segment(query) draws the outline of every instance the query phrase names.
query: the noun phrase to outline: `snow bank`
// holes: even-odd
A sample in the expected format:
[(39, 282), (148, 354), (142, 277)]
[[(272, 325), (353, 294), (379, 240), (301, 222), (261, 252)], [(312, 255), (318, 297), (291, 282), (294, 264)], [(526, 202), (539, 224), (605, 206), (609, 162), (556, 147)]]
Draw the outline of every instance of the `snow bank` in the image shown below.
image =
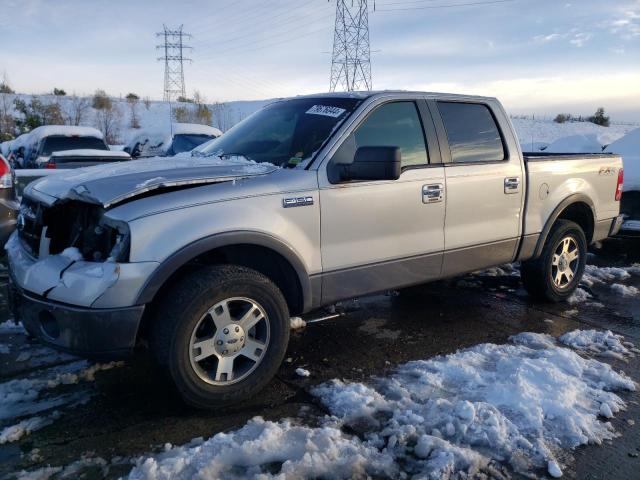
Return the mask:
[(624, 296), (636, 296), (640, 292), (637, 287), (620, 284), (614, 284), (610, 287), (613, 292), (619, 295)]
[(616, 267), (598, 267), (594, 265), (586, 265), (582, 282), (588, 286), (592, 286), (595, 284), (600, 284), (617, 280), (625, 280), (631, 276), (627, 269)]
[(0, 445), (20, 440), (23, 437), (33, 432), (51, 424), (56, 419), (60, 416), (59, 412), (55, 412), (50, 416), (45, 417), (35, 416), (21, 421), (14, 425), (6, 427), (0, 432)]
[(83, 392), (66, 395), (54, 396), (46, 394), (61, 385), (67, 385), (94, 381), (96, 372), (122, 366), (124, 362), (115, 362), (91, 365), (83, 360), (60, 366), (53, 367), (28, 377), (15, 379), (0, 383), (0, 420), (23, 417), (82, 400), (84, 396)]
[[(272, 423), (256, 417), (239, 430), (219, 434), (198, 445), (170, 448), (158, 455), (139, 459), (128, 477), (135, 480), (205, 478), (235, 479), (240, 478), (334, 478), (411, 476), (436, 479), (461, 478), (494, 471), (502, 463), (508, 463), (515, 471), (534, 476), (536, 469), (544, 468), (554, 477), (562, 474), (556, 454), (559, 449), (600, 442), (616, 436), (612, 425), (599, 419), (600, 415), (619, 412), (626, 404), (614, 391), (635, 390), (636, 384), (622, 373), (617, 373), (607, 364), (579, 355), (571, 349), (558, 346), (552, 336), (527, 333), (512, 337), (512, 343), (505, 345), (483, 344), (446, 356), (403, 364), (392, 376), (373, 380), (370, 385), (335, 380), (318, 386), (312, 391), (333, 414), (322, 418), (318, 427), (300, 426), (290, 419)], [(618, 348), (614, 341), (606, 342), (596, 335), (572, 331), (581, 346), (595, 344), (608, 351)]]
[(602, 153), (602, 147), (595, 134), (590, 134), (586, 135), (573, 135), (561, 138), (553, 142), (546, 148), (545, 152), (558, 153)]
[(23, 327), (21, 323), (16, 324), (12, 319), (0, 323), (0, 334), (4, 334), (23, 333), (25, 332)]
[(636, 190), (640, 190), (640, 127), (630, 132), (620, 139), (612, 143), (607, 147), (606, 152), (618, 154), (623, 157), (624, 171), (624, 190), (629, 191)]
[(542, 147), (550, 144), (561, 138), (578, 135), (595, 135), (600, 146), (608, 145), (619, 139), (632, 130), (638, 127), (633, 125), (621, 125), (613, 124), (609, 127), (604, 127), (588, 122), (568, 122), (561, 124), (548, 120), (541, 120), (514, 118), (512, 122), (517, 132), (521, 144), (524, 151), (537, 151)]
[(271, 423), (257, 416), (239, 430), (228, 433), (220, 433), (200, 445), (190, 448), (176, 447), (161, 455), (140, 460), (128, 477), (132, 480), (152, 479), (157, 480), (173, 480), (199, 478), (224, 479), (273, 478), (268, 473), (270, 467), (282, 474), (282, 478), (364, 478), (368, 476), (397, 477), (398, 469), (392, 456), (345, 434), (338, 427), (328, 426), (313, 428), (297, 425), (289, 419)]
[(624, 337), (620, 335), (614, 334), (610, 331), (584, 330), (577, 330), (564, 334), (559, 338), (559, 342), (570, 347), (584, 352), (603, 355), (623, 359), (628, 356), (634, 356), (633, 352), (634, 346), (632, 343), (624, 341)]

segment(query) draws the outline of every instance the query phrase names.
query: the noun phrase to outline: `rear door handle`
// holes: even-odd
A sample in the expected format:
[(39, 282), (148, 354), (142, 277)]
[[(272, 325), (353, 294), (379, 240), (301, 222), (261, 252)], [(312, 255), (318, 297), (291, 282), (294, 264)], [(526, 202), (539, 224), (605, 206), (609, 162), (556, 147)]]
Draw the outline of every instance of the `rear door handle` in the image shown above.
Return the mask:
[(520, 193), (520, 177), (508, 177), (504, 179), (504, 193), (509, 194)]
[(444, 184), (429, 184), (422, 187), (422, 200), (424, 204), (442, 202), (444, 195)]

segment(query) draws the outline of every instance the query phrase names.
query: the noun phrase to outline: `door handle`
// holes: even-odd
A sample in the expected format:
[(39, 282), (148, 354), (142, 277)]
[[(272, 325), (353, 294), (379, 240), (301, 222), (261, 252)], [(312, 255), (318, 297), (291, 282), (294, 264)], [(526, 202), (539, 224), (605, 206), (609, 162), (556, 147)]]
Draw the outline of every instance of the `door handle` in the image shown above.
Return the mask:
[(504, 179), (504, 194), (510, 194), (519, 193), (520, 189), (520, 177), (508, 177)]
[(442, 202), (444, 195), (444, 184), (429, 184), (422, 187), (422, 200), (424, 204)]

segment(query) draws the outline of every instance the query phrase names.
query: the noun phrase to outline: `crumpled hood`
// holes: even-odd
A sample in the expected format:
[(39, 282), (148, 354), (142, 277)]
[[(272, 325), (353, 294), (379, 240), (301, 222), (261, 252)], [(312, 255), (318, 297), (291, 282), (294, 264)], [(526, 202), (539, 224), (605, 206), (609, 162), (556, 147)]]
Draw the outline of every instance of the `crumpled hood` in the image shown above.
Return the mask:
[(231, 181), (258, 175), (266, 175), (278, 169), (274, 165), (257, 163), (237, 157), (222, 160), (217, 157), (157, 157), (144, 160), (133, 160), (129, 162), (104, 165), (67, 171), (41, 179), (34, 183), (29, 187), (48, 196), (60, 199), (74, 199), (97, 204), (107, 208), (150, 191), (167, 188), (175, 188)]

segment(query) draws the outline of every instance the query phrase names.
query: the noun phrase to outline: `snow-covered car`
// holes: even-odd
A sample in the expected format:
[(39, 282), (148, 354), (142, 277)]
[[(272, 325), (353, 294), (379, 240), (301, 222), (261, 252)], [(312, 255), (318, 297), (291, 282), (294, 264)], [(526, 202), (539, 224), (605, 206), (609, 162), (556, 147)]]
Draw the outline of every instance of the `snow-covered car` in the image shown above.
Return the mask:
[(0, 152), (13, 168), (21, 168), (24, 166), (25, 150), (25, 145), (29, 137), (29, 133), (24, 133), (12, 140), (7, 141), (0, 144)]
[(96, 128), (80, 126), (50, 125), (36, 128), (30, 132), (24, 141), (24, 156), (22, 161), (16, 163), (23, 168), (40, 168), (45, 166), (54, 152), (74, 150), (90, 150), (102, 152), (109, 150), (102, 133)]
[(626, 216), (621, 228), (618, 236), (623, 237), (640, 237), (640, 128), (633, 130), (623, 137), (609, 145), (605, 151), (609, 153), (614, 153), (622, 156), (624, 165), (624, 184), (621, 202), (621, 213)]
[(53, 152), (46, 163), (38, 164), (39, 168), (56, 169), (65, 169), (86, 167), (100, 165), (107, 163), (130, 161), (131, 157), (127, 152), (114, 150), (77, 149), (79, 150), (68, 150)]
[(173, 126), (160, 129), (151, 129), (140, 132), (133, 136), (124, 148), (124, 151), (130, 154), (133, 159), (140, 158), (171, 156), (190, 151), (197, 147), (222, 135), (222, 132), (218, 129), (207, 125), (180, 123), (174, 123)]

